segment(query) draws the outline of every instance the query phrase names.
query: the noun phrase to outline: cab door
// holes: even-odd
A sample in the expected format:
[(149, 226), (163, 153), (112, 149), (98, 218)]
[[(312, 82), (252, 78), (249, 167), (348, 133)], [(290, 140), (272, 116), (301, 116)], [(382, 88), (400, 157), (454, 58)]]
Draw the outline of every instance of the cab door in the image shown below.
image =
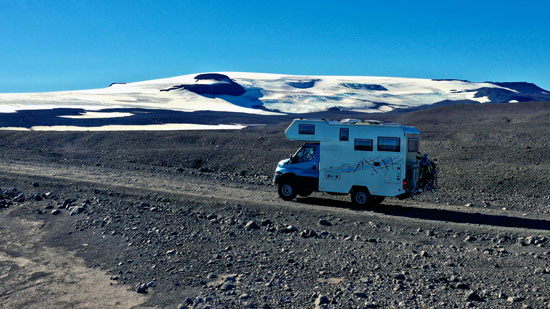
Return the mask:
[(319, 165), (319, 144), (306, 144), (293, 156), (292, 161), (293, 169), (296, 169), (297, 174), (301, 174), (298, 176), (314, 177), (318, 177), (319, 173), (318, 165)]
[(314, 191), (318, 190), (319, 166), (320, 151), (319, 150), (319, 144), (305, 144), (291, 159), (292, 168), (296, 175), (303, 188)]

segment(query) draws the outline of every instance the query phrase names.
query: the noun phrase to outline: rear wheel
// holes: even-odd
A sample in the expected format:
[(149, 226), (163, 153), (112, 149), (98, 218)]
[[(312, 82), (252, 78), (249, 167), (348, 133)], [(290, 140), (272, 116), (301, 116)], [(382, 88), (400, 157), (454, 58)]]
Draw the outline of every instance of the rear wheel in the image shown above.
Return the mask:
[(351, 193), (351, 199), (354, 206), (359, 208), (363, 208), (367, 207), (371, 203), (372, 197), (366, 188), (360, 188), (353, 190)]
[(292, 181), (288, 180), (284, 180), (279, 183), (278, 188), (278, 193), (280, 197), (284, 200), (289, 201), (295, 198), (297, 194), (296, 187), (294, 183)]

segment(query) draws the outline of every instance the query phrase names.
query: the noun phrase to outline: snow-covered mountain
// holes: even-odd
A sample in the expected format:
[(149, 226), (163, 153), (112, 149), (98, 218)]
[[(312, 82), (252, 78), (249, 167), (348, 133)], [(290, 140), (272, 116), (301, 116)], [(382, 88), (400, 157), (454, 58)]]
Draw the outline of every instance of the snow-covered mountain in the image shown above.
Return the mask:
[(461, 80), (442, 80), (407, 78), (356, 76), (308, 76), (231, 72), (194, 74), (162, 79), (130, 83), (113, 83), (107, 88), (88, 90), (39, 93), (22, 93), (0, 94), (0, 128), (3, 113), (13, 113), (18, 111), (66, 109), (67, 115), (57, 113), (56, 117), (78, 119), (131, 117), (133, 110), (162, 110), (182, 112), (210, 111), (217, 112), (231, 112), (262, 115), (276, 115), (292, 113), (305, 113), (342, 110), (374, 113), (394, 111), (399, 109), (418, 108), (434, 105), (464, 103), (509, 103), (550, 100), (550, 93), (533, 84), (522, 82), (514, 83), (488, 82), (478, 83)]

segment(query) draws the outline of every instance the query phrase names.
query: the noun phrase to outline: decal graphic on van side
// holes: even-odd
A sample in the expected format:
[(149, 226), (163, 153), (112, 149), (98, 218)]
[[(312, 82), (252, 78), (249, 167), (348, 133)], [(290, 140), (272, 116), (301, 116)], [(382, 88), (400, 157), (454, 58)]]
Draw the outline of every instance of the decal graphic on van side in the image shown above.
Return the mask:
[(348, 164), (343, 165), (339, 167), (331, 168), (327, 168), (321, 169), (325, 172), (355, 173), (366, 170), (369, 171), (369, 170), (377, 173), (384, 170), (390, 170), (401, 166), (403, 160), (397, 156), (395, 157), (387, 157), (382, 160), (379, 156), (373, 159), (367, 158), (363, 159), (357, 163), (352, 165)]

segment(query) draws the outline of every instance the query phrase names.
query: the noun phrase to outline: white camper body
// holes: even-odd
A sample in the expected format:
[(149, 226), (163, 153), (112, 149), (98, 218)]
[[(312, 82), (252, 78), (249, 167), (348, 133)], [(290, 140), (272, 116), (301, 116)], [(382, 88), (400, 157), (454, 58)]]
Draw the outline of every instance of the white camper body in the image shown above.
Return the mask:
[(352, 193), (355, 188), (364, 188), (372, 196), (387, 197), (404, 196), (415, 192), (418, 179), (418, 161), (417, 156), (419, 151), (420, 133), (416, 128), (393, 123), (382, 123), (378, 121), (363, 121), (346, 119), (341, 121), (332, 121), (321, 119), (295, 119), (285, 132), (288, 139), (319, 143), (318, 174), (318, 187), (316, 191), (345, 194)]

